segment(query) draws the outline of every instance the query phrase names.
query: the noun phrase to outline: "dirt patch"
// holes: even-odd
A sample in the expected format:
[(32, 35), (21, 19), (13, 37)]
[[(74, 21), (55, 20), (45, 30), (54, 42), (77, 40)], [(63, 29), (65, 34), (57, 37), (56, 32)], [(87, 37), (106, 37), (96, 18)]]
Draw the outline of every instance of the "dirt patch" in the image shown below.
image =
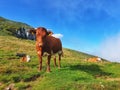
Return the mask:
[(35, 81), (36, 79), (40, 77), (40, 74), (36, 74), (38, 75), (34, 75), (30, 77), (23, 80), (25, 82)]
[(120, 78), (108, 78), (105, 80), (112, 81), (120, 81)]
[(11, 60), (20, 59), (15, 57), (10, 57), (6, 59), (9, 60)]

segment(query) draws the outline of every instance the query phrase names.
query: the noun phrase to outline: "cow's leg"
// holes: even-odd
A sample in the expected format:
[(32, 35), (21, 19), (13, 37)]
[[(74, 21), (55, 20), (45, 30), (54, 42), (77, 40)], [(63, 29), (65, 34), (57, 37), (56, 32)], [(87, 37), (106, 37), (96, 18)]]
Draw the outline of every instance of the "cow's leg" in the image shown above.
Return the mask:
[(56, 56), (54, 56), (54, 66), (56, 67), (57, 66), (56, 61)]
[(50, 63), (51, 55), (49, 55), (47, 59), (47, 70), (45, 71), (50, 72)]
[(61, 62), (61, 54), (59, 54), (58, 65), (59, 70), (61, 66), (60, 60)]
[(43, 52), (39, 51), (36, 53), (38, 54), (39, 62), (39, 66), (38, 70), (41, 71), (42, 69), (42, 53)]

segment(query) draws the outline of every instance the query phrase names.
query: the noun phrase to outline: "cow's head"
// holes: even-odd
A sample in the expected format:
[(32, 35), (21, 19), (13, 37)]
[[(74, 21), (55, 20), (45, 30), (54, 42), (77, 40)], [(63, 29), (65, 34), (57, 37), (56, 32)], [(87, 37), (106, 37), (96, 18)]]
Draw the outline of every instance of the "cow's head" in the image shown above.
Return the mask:
[(46, 37), (48, 34), (47, 30), (45, 30), (47, 29), (43, 27), (39, 27), (35, 30), (36, 32), (36, 40), (39, 46), (42, 47), (44, 43), (44, 41)]

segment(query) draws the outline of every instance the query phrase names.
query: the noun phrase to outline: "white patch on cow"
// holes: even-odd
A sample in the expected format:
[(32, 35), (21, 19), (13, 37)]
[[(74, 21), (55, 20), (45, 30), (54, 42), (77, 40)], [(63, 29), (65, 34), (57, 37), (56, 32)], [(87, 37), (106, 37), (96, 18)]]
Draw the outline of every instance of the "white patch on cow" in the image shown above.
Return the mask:
[(26, 61), (29, 62), (30, 60), (30, 56), (28, 55), (26, 55)]
[(46, 52), (44, 52), (43, 56), (49, 56), (50, 54)]
[(59, 51), (58, 52), (59, 55), (63, 53), (62, 52), (61, 50)]
[[(53, 50), (51, 50), (51, 55), (54, 55), (59, 54), (59, 55), (63, 53), (61, 50), (56, 53), (53, 53)], [(50, 54), (46, 52), (45, 53), (44, 51), (43, 56), (49, 56)]]
[(98, 61), (101, 61), (101, 58), (97, 58)]
[(52, 56), (54, 54), (52, 49), (51, 52)]

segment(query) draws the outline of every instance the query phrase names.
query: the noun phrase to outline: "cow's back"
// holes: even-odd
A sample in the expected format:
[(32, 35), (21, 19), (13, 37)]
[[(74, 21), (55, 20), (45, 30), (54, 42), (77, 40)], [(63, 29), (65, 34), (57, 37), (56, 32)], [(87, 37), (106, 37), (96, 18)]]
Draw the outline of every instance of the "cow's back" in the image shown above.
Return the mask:
[(46, 50), (45, 51), (49, 52), (50, 51), (51, 53), (51, 49), (53, 53), (57, 53), (58, 51), (62, 51), (62, 45), (61, 40), (52, 36), (47, 36), (45, 40), (45, 44)]

